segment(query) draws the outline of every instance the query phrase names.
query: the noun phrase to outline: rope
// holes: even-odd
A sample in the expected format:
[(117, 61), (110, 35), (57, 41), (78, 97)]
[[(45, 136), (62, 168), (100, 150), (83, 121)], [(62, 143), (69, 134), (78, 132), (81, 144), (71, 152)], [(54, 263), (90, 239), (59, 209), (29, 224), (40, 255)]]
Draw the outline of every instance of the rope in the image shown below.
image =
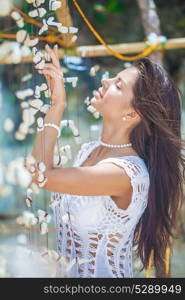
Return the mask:
[(165, 271), (166, 275), (169, 275), (170, 269), (170, 248), (168, 247), (166, 248), (165, 263)]
[(139, 59), (148, 55), (155, 51), (158, 46), (160, 43), (159, 41), (155, 43), (150, 46), (145, 50), (139, 54), (134, 56), (127, 57), (122, 55), (110, 47), (98, 33), (93, 26), (89, 21), (81, 9), (78, 3), (77, 4), (77, 0), (72, 0), (78, 11), (85, 22), (91, 31), (97, 39), (112, 55), (121, 60), (126, 61), (133, 61)]
[(148, 266), (146, 276), (146, 278), (150, 278), (151, 276), (151, 270), (153, 257), (154, 251), (152, 248), (150, 255)]

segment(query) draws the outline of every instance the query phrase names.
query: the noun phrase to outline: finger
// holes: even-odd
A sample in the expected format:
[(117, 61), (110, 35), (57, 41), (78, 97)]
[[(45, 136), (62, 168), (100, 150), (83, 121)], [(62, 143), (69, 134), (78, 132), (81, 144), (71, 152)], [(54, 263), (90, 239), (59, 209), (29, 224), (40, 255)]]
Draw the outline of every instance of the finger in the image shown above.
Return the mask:
[(58, 45), (55, 45), (54, 47), (54, 51), (57, 58), (59, 59), (59, 52)]
[(54, 71), (59, 74), (60, 74), (60, 70), (57, 68), (52, 64), (45, 64), (44, 69), (46, 68), (47, 69), (53, 70)]
[(61, 77), (62, 80), (63, 78), (63, 73), (61, 69), (60, 70), (57, 68), (52, 64), (45, 64), (44, 69), (51, 70), (55, 72), (55, 73)]
[(59, 60), (56, 55), (53, 49), (48, 46), (50, 45), (46, 45), (45, 47), (47, 52), (48, 52), (51, 58), (53, 63), (55, 66), (55, 67), (60, 68), (60, 64)]
[(48, 75), (52, 78), (54, 79), (58, 79), (61, 77), (53, 71), (51, 70), (42, 70), (38, 71), (40, 73), (38, 74)]
[(52, 87), (51, 86), (51, 82), (50, 79), (48, 75), (45, 75), (45, 76), (47, 83), (48, 88)]

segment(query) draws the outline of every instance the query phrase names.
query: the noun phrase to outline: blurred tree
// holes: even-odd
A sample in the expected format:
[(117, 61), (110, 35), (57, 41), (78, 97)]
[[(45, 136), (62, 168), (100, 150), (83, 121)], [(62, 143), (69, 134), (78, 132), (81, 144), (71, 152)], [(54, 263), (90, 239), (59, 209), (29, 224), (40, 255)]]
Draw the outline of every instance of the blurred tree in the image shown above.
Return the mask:
[[(161, 35), (160, 25), (160, 21), (155, 4), (153, 0), (137, 0), (137, 3), (139, 7), (141, 16), (142, 24), (144, 28), (145, 35), (147, 36), (151, 33), (156, 33), (157, 35)], [(153, 53), (148, 56), (154, 61), (162, 65), (162, 61), (164, 53), (163, 51), (157, 51)]]

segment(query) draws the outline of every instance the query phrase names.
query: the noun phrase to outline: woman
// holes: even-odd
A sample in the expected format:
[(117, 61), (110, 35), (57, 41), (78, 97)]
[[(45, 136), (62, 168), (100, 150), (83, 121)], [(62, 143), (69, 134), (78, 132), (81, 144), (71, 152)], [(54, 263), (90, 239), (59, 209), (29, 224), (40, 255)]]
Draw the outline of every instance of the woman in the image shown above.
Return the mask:
[[(152, 248), (154, 253), (154, 264), (157, 274), (162, 276), (164, 267), (165, 250), (170, 244), (170, 240), (182, 202), (185, 161), (182, 151), (183, 145), (181, 138), (181, 105), (178, 90), (163, 68), (146, 58), (137, 61), (130, 67), (118, 73), (116, 77), (102, 80), (102, 85), (91, 100), (91, 104), (102, 114), (102, 134), (99, 140), (86, 143), (82, 146), (72, 167), (58, 168), (53, 168), (53, 152), (57, 137), (57, 130), (67, 104), (65, 90), (62, 77), (57, 47), (52, 48), (45, 46), (52, 59), (52, 63), (47, 65), (39, 74), (44, 74), (52, 91), (52, 105), (45, 118), (44, 122), (50, 124), (38, 133), (32, 154), (37, 162), (44, 162), (46, 166), (45, 174), (47, 181), (42, 189), (52, 191), (52, 199), (56, 201), (55, 213), (58, 235), (58, 250), (60, 255), (68, 260), (68, 269), (66, 274), (62, 264), (59, 277), (133, 277), (132, 264), (132, 245), (137, 246), (137, 253), (143, 264), (143, 268), (147, 267)], [(38, 183), (36, 174), (33, 178), (34, 183)]]

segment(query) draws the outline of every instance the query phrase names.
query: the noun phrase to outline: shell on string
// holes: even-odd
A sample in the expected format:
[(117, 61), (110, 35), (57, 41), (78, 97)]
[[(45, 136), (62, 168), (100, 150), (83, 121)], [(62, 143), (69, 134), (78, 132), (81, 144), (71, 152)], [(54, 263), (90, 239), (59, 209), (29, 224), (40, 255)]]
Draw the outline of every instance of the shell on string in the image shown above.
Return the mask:
[(37, 118), (37, 122), (38, 130), (43, 130), (44, 122), (43, 118), (42, 117), (38, 117), (40, 118)]
[(37, 179), (39, 183), (42, 183), (44, 181), (45, 177), (43, 173), (39, 172)]
[(31, 208), (32, 206), (32, 201), (33, 203), (32, 197), (28, 196), (27, 196), (25, 200), (27, 207)]
[(76, 87), (78, 79), (78, 77), (65, 77), (64, 80), (64, 82), (72, 83), (72, 87)]
[(80, 144), (81, 140), (79, 132), (77, 128), (74, 123), (74, 120), (62, 120), (60, 124), (60, 126), (61, 128), (65, 126), (70, 127), (71, 131), (72, 130), (74, 137), (76, 143), (79, 144)]
[(48, 30), (48, 25), (46, 19), (41, 20), (43, 21), (43, 25), (40, 30), (39, 29), (38, 35), (42, 35), (44, 32)]
[(60, 166), (61, 164), (61, 156), (57, 154), (53, 156), (53, 162), (54, 166)]
[(39, 70), (43, 70), (45, 66), (45, 60), (43, 59), (42, 58), (40, 62), (36, 64), (37, 66), (38, 71)]
[(33, 114), (32, 114), (30, 109), (24, 109), (22, 114), (22, 118), (24, 122), (25, 123), (29, 126), (33, 125), (35, 121), (35, 118)]
[(110, 78), (109, 77), (109, 72), (107, 70), (102, 76), (101, 80), (106, 79)]
[(40, 5), (45, 3), (45, 0), (26, 0), (27, 3), (32, 4), (33, 4), (34, 7), (37, 7), (42, 6)]
[(18, 43), (23, 43), (25, 46), (30, 47), (34, 47), (37, 43), (38, 45), (39, 39), (37, 38), (31, 40), (29, 35), (26, 30), (19, 30), (16, 34), (16, 39)]
[(87, 105), (91, 104), (90, 103), (90, 97), (89, 96), (85, 98), (84, 103)]
[(3, 129), (7, 132), (12, 132), (14, 128), (15, 125), (14, 124), (13, 120), (9, 118), (6, 118), (3, 125)]
[(97, 111), (93, 113), (93, 116), (97, 119), (101, 116), (100, 112)]
[(39, 52), (35, 46), (32, 50), (33, 56), (33, 62), (35, 65), (36, 67), (37, 65), (37, 69), (43, 69), (45, 65), (45, 60), (44, 55), (40, 50)]
[(89, 105), (87, 108), (88, 111), (91, 112), (96, 119), (99, 118), (101, 114), (100, 113), (100, 112), (95, 109), (93, 105)]
[(17, 131), (14, 136), (16, 140), (21, 141), (23, 141), (25, 139), (25, 135)]
[(32, 167), (31, 165), (29, 170), (31, 174), (35, 174), (36, 170), (35, 166), (32, 165)]
[(32, 180), (32, 178), (30, 174), (26, 168), (24, 166), (24, 158), (20, 157), (10, 162), (6, 170), (6, 180), (10, 183), (16, 185), (18, 185), (24, 188), (27, 188), (30, 184)]
[(48, 226), (46, 222), (42, 222), (40, 225), (40, 231), (43, 236), (45, 234), (48, 233)]
[(43, 105), (43, 101), (39, 99), (33, 99), (32, 101), (32, 99), (27, 102), (30, 104), (31, 108), (38, 110), (40, 110)]
[(67, 157), (70, 159), (72, 159), (71, 150), (71, 146), (69, 145), (64, 145), (66, 146), (62, 146), (60, 149), (61, 154), (62, 153), (66, 153)]
[(34, 0), (25, 0), (27, 3), (32, 4), (33, 4)]
[(52, 16), (48, 18), (47, 23), (48, 25), (52, 26), (56, 26), (57, 27), (61, 25), (62, 24), (58, 22), (54, 22), (54, 17)]
[(29, 88), (28, 89), (22, 90), (17, 91), (15, 94), (18, 99), (23, 100), (27, 97), (33, 96), (34, 92), (33, 89)]
[(35, 225), (34, 222), (34, 218), (35, 218), (34, 214), (28, 211), (24, 211), (22, 215), (18, 216), (16, 219), (16, 223), (20, 225), (24, 225), (25, 227), (30, 228), (34, 225)]
[(44, 187), (47, 181), (47, 180), (46, 176), (43, 181), (44, 182), (39, 182), (38, 185), (40, 188)]
[(87, 108), (87, 109), (89, 112), (93, 113), (97, 110), (93, 107), (95, 106), (89, 105)]
[(43, 105), (40, 109), (40, 111), (44, 113), (45, 115), (47, 113), (51, 106), (50, 104), (47, 104)]
[(21, 48), (20, 46), (20, 49), (22, 57), (26, 57), (30, 55), (31, 53), (31, 51), (29, 47), (24, 45), (23, 44)]
[(50, 98), (51, 96), (51, 89), (49, 88), (45, 91), (44, 92), (46, 98)]
[(61, 7), (62, 3), (59, 1), (54, 0), (50, 0), (49, 5), (49, 10), (55, 11)]
[(35, 98), (40, 98), (41, 94), (40, 96), (40, 87), (37, 85), (36, 85), (34, 93)]
[(45, 166), (44, 162), (40, 162), (36, 164), (38, 165), (37, 166), (40, 172), (45, 172), (46, 170), (46, 164)]
[(33, 0), (33, 6), (35, 7), (39, 7), (43, 4), (44, 4), (46, 0)]
[(27, 42), (26, 40), (24, 44), (26, 45), (24, 46), (32, 47), (36, 46), (39, 42), (39, 39), (37, 38), (33, 38), (35, 39), (29, 39)]
[(68, 30), (69, 30), (69, 33), (76, 34), (78, 32), (78, 28), (76, 27), (70, 26)]
[(27, 109), (29, 109), (29, 103), (26, 101), (22, 101), (20, 104), (20, 106), (22, 110)]
[(33, 75), (30, 73), (29, 73), (25, 75), (21, 78), (21, 82), (25, 82), (31, 79), (32, 79)]
[(39, 8), (35, 9), (29, 12), (28, 15), (33, 18), (38, 17), (42, 18), (47, 13), (46, 9), (42, 8)]
[(15, 20), (18, 27), (20, 28), (24, 27), (24, 20), (20, 14), (16, 11), (14, 11), (11, 13), (11, 17)]
[(61, 33), (65, 34), (68, 33), (68, 27), (64, 26), (61, 24), (58, 26), (58, 31)]
[(77, 41), (78, 37), (77, 35), (73, 35), (71, 39), (71, 43), (75, 43)]
[(36, 183), (34, 183), (32, 182), (30, 186), (31, 190), (32, 188), (33, 193), (38, 194), (40, 193), (40, 190)]
[(91, 77), (92, 76), (95, 76), (98, 71), (100, 70), (100, 66), (96, 64), (97, 65), (92, 66), (89, 73)]
[(48, 87), (46, 83), (42, 83), (40, 86), (40, 91), (44, 91), (48, 89)]
[(39, 223), (40, 223), (45, 220), (45, 218), (46, 212), (40, 209), (37, 211), (38, 219)]
[(27, 134), (28, 134), (29, 127), (28, 124), (24, 123), (21, 123), (18, 128), (18, 131), (21, 133), (26, 135)]
[(31, 195), (33, 192), (31, 188), (28, 188), (26, 192), (27, 196), (31, 196)]

